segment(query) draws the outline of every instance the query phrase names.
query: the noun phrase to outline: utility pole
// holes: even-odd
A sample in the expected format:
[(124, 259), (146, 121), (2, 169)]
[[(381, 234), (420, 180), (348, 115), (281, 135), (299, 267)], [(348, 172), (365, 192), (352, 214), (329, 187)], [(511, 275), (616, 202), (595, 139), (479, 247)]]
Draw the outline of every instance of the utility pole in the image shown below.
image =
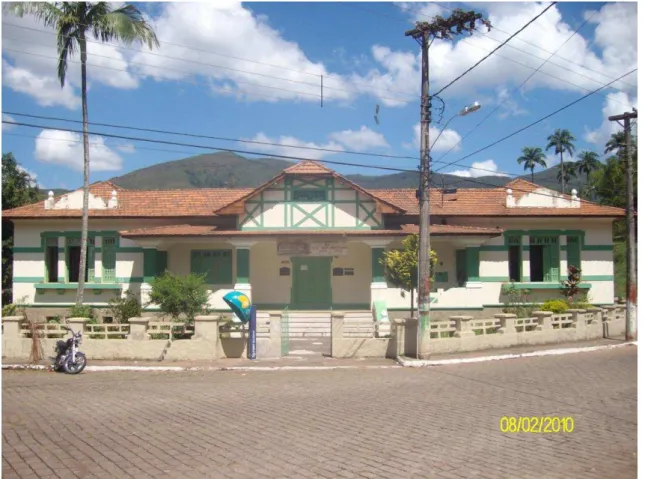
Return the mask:
[(627, 239), (626, 256), (626, 271), (627, 275), (626, 294), (626, 341), (637, 341), (637, 281), (636, 258), (635, 225), (634, 184), (634, 167), (632, 159), (632, 148), (630, 119), (637, 119), (637, 110), (634, 108), (632, 112), (626, 112), (620, 115), (610, 116), (609, 121), (623, 122), (625, 138), (626, 174), (626, 235)]
[[(421, 91), (420, 122), (420, 134), (421, 138), (419, 171), (420, 169), (419, 187), (417, 194), (419, 201), (419, 245), (417, 294), (418, 310), (418, 334), (417, 344), (421, 344), (421, 336), (428, 329), (430, 310), (430, 246), (429, 223), (430, 217), (429, 188), (430, 166), (429, 133), (429, 127), (431, 119), (431, 104), (429, 88), (429, 57), (430, 35), (429, 29), (423, 29), (419, 31), (415, 29), (406, 33), (414, 37), (422, 47), (422, 68)], [(417, 353), (421, 349), (417, 347)]]
[(473, 32), (477, 20), (488, 26), (490, 31), (490, 23), (482, 18), (481, 14), (470, 11), (466, 12), (456, 8), (447, 19), (439, 17), (431, 23), (425, 22), (417, 22), (414, 28), (405, 32), (405, 35), (414, 38), (422, 47), (422, 67), (420, 125), (421, 137), (419, 170), (420, 174), (419, 189), (417, 193), (419, 201), (419, 244), (418, 267), (418, 282), (417, 291), (418, 313), (417, 356), (421, 356), (421, 344), (424, 334), (427, 334), (430, 318), (430, 210), (429, 187), (431, 161), (430, 157), (429, 136), (429, 127), (431, 119), (431, 101), (429, 87), (429, 48), (431, 43), (435, 38), (442, 39), (450, 39), (464, 32)]

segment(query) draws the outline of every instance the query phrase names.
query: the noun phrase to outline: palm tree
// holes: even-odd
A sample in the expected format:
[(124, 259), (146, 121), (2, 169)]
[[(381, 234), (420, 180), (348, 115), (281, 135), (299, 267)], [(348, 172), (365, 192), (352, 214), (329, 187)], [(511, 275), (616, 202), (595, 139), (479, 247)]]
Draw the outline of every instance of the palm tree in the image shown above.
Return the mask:
[(606, 146), (604, 153), (608, 153), (620, 150), (622, 151), (625, 147), (625, 135), (623, 131), (612, 134), (610, 138), (607, 142), (605, 146)]
[(79, 51), (81, 63), (81, 85), (83, 128), (84, 172), (84, 187), (79, 275), (76, 299), (76, 304), (81, 305), (83, 301), (87, 247), (90, 158), (89, 153), (87, 98), (87, 74), (86, 70), (87, 52), (87, 36), (90, 35), (104, 42), (119, 40), (129, 45), (134, 42), (147, 44), (150, 50), (154, 45), (159, 48), (159, 42), (155, 33), (136, 7), (128, 4), (116, 9), (108, 2), (91, 3), (87, 2), (20, 2), (7, 5), (9, 10), (19, 17), (26, 15), (34, 16), (46, 26), (56, 28), (58, 51), (58, 77), (63, 88), (65, 82), (69, 56)]
[(599, 156), (596, 152), (590, 151), (584, 151), (578, 154), (579, 159), (575, 165), (579, 172), (580, 173), (584, 173), (586, 175), (586, 179), (587, 189), (590, 194), (590, 200), (591, 198), (592, 189), (590, 187), (590, 174), (595, 171), (601, 168), (602, 164), (599, 160)]
[(544, 153), (541, 148), (535, 147), (527, 147), (523, 148), (523, 155), (517, 159), (518, 164), (524, 164), (524, 170), (531, 169), (532, 182), (534, 182), (534, 170), (537, 165), (541, 166), (545, 168), (547, 167), (546, 160), (545, 162), (546, 157)]
[(564, 186), (570, 182), (573, 179), (577, 177), (577, 170), (575, 162), (568, 162), (563, 165), (562, 169), (558, 171), (557, 178), (563, 185), (563, 192), (564, 190)]
[(545, 150), (554, 149), (555, 154), (560, 154), (561, 170), (559, 177), (561, 181), (562, 193), (564, 194), (565, 191), (566, 175), (563, 159), (563, 153), (567, 152), (572, 157), (574, 153), (574, 147), (573, 143), (575, 139), (569, 130), (563, 129), (557, 129), (554, 133), (547, 138), (548, 142)]

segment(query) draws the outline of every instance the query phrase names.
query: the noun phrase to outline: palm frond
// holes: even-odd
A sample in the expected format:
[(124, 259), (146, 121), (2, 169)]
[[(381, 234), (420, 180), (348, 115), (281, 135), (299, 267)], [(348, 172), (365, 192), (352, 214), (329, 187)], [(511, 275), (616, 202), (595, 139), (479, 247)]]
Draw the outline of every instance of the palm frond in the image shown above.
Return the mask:
[(42, 22), (47, 27), (55, 27), (61, 18), (65, 16), (65, 14), (61, 6), (60, 2), (53, 3), (45, 2), (14, 2), (5, 4), (4, 10), (20, 17), (27, 15), (33, 16)]
[(113, 40), (120, 40), (129, 45), (134, 42), (142, 43), (148, 45), (149, 49), (154, 47), (159, 47), (159, 42), (153, 29), (147, 22), (140, 11), (134, 5), (126, 5), (116, 10), (107, 12), (94, 7), (88, 12), (90, 22), (93, 26), (92, 30), (95, 37), (99, 38), (106, 43)]

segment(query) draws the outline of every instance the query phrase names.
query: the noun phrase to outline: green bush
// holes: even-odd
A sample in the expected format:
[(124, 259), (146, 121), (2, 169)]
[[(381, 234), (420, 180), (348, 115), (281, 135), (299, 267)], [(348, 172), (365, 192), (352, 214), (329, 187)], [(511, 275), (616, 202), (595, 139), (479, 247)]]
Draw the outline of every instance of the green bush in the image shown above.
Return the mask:
[(89, 319), (88, 324), (95, 324), (97, 321), (95, 317), (94, 312), (91, 306), (87, 305), (74, 305), (69, 309), (67, 317), (72, 317), (87, 318)]
[(552, 313), (559, 314), (565, 313), (569, 308), (570, 310), (570, 306), (565, 300), (557, 299), (555, 300), (548, 300), (543, 303), (541, 307), (541, 311), (551, 311)]
[(121, 296), (109, 300), (109, 309), (113, 316), (114, 321), (120, 323), (127, 323), (128, 319), (141, 316), (141, 306), (136, 295), (130, 291), (127, 291), (125, 296)]
[(502, 309), (503, 313), (514, 314), (519, 318), (526, 318), (530, 317), (533, 311), (537, 310), (537, 306), (534, 302), (530, 301), (531, 290), (517, 288), (514, 283), (510, 283), (502, 287), (502, 295), (504, 298), (504, 306)]
[(208, 287), (205, 283), (206, 275), (189, 274), (185, 276), (176, 275), (166, 270), (163, 274), (153, 279), (151, 283), (150, 302), (158, 305), (163, 313), (170, 315), (173, 321), (178, 321), (182, 315), (186, 321), (191, 322), (198, 315), (208, 313), (209, 296)]
[(2, 309), (2, 315), (3, 317), (8, 316), (15, 316), (16, 314), (17, 309), (17, 305), (12, 303), (10, 304), (6, 304)]

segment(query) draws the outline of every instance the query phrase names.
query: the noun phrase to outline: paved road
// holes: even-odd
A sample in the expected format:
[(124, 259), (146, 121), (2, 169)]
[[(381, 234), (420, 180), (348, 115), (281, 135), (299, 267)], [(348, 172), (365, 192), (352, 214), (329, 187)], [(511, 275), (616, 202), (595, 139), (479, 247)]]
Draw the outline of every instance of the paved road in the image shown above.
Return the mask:
[[(637, 478), (636, 348), (628, 347), (591, 353), (440, 367), (432, 369), (388, 369), (282, 372), (88, 373), (75, 377), (43, 372), (3, 372), (3, 477), (234, 478), (486, 478)], [(500, 416), (538, 416), (542, 415), (571, 416), (575, 424), (573, 433), (549, 434), (506, 434), (499, 431)]]

